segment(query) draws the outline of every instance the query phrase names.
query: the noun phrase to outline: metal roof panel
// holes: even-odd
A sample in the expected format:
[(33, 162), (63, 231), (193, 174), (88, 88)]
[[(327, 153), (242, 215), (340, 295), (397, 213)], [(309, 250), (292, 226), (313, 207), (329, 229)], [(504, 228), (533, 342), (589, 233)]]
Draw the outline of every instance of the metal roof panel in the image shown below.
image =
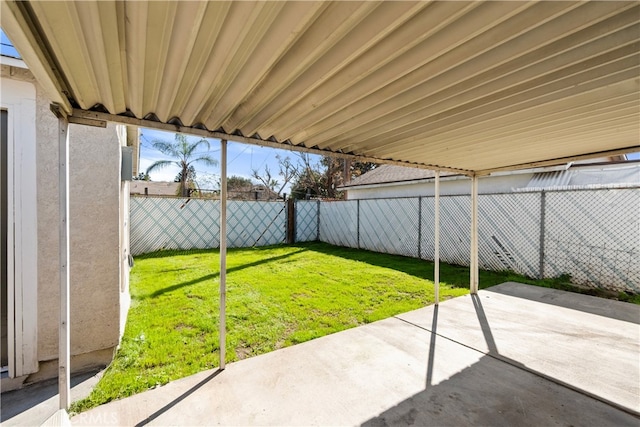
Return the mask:
[(107, 110), (111, 120), (121, 120), (119, 115), (182, 124), (175, 129), (188, 132), (195, 126), (219, 131), (215, 135), (244, 135), (246, 142), (261, 143), (270, 138), (285, 147), (357, 155), (381, 161), (482, 173), (502, 168), (514, 168), (589, 155), (637, 150), (640, 145), (640, 6), (635, 2), (376, 2), (52, 2), (3, 0), (2, 26), (52, 98), (73, 115), (72, 108)]

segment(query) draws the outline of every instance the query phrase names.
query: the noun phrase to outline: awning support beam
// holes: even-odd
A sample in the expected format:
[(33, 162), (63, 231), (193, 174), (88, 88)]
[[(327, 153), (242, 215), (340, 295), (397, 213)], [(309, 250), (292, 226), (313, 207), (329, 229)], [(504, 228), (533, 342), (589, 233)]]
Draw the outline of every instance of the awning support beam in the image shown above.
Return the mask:
[(70, 120), (90, 120), (95, 122), (106, 121), (172, 132), (179, 132), (202, 137), (229, 140), (242, 143), (314, 154), (332, 156), (336, 158), (352, 159), (356, 161), (379, 163), (433, 170), (439, 170), (452, 172), (470, 176), (473, 172), (468, 170), (444, 167), (436, 165), (419, 164), (365, 156), (359, 156), (347, 153), (339, 153), (321, 149), (263, 139), (232, 134), (176, 124), (172, 124), (132, 117), (78, 109), (74, 109), (69, 117)]
[(226, 265), (227, 235), (226, 231), (227, 225), (226, 221), (227, 215), (227, 140), (221, 139), (221, 189), (220, 193), (221, 197), (220, 204), (220, 276), (219, 289), (220, 299), (219, 336), (219, 354), (220, 358), (219, 365), (220, 370), (225, 369), (226, 360)]
[(59, 390), (59, 409), (68, 410), (70, 403), (70, 296), (69, 260), (70, 262), (69, 239), (69, 146), (68, 123), (67, 118), (60, 114), (58, 118), (58, 135), (59, 157), (58, 171), (59, 177), (59, 259), (60, 310), (59, 333), (59, 376), (58, 380)]
[(439, 250), (440, 242), (440, 171), (435, 171), (435, 239), (434, 262), (434, 270), (435, 304), (439, 305), (439, 293), (440, 271), (440, 264), (439, 266), (440, 256)]
[(473, 175), (471, 181), (471, 234), (470, 257), (470, 292), (473, 294), (477, 294), (478, 290), (479, 274), (478, 261), (478, 175)]

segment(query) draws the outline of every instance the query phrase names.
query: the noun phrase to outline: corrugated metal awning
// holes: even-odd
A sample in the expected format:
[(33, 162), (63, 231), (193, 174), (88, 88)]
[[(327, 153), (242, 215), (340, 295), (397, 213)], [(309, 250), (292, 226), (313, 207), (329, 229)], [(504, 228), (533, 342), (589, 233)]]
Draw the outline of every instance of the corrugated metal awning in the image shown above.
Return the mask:
[(41, 84), (68, 113), (78, 117), (103, 118), (145, 125), (170, 124), (179, 130), (217, 131), (215, 135), (243, 141), (355, 155), (378, 161), (480, 173), (502, 168), (521, 167), (548, 161), (566, 161), (578, 155), (636, 151), (640, 143), (640, 5), (636, 2), (131, 2), (100, 1), (76, 2), (2, 1), (2, 25)]

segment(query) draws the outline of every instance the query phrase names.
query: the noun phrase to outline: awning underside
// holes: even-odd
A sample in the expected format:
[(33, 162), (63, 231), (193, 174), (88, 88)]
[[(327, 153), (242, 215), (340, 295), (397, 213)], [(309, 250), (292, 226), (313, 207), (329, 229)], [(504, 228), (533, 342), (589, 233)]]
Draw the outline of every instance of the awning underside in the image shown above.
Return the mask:
[(2, 2), (2, 26), (54, 101), (67, 107), (99, 111), (298, 146), (434, 167), (480, 172), (593, 153), (616, 153), (635, 150), (640, 144), (640, 6), (635, 2), (338, 2), (13, 2)]

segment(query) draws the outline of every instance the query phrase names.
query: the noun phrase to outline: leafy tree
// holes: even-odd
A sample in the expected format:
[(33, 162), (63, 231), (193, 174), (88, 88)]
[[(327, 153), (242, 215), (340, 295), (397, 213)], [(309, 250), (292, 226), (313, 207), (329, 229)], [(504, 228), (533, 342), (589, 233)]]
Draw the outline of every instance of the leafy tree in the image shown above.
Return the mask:
[(227, 178), (227, 187), (228, 191), (251, 191), (253, 184), (251, 180), (247, 178), (239, 176), (234, 175)]
[(274, 192), (279, 196), (288, 183), (292, 181), (298, 174), (298, 168), (291, 160), (288, 156), (283, 158), (282, 156), (276, 154), (276, 158), (278, 161), (279, 168), (278, 175), (282, 181), (278, 181), (273, 175), (268, 165), (264, 165), (264, 170), (261, 172), (254, 168), (252, 172), (252, 177), (262, 183), (270, 190)]
[(300, 172), (296, 179), (293, 183), (291, 189), (291, 197), (298, 199), (302, 199), (307, 198), (307, 196), (315, 198), (318, 197), (322, 197), (322, 193), (326, 193), (321, 190), (323, 177), (322, 173), (316, 165), (304, 165), (301, 167)]
[(149, 175), (143, 172), (140, 172), (137, 176), (133, 176), (132, 180), (143, 181), (150, 181), (150, 179)]
[(202, 163), (209, 166), (216, 166), (218, 162), (208, 154), (201, 154), (197, 153), (198, 147), (205, 146), (208, 152), (210, 149), (209, 141), (203, 138), (195, 141), (190, 141), (185, 134), (175, 134), (175, 140), (171, 142), (160, 140), (153, 141), (153, 147), (162, 153), (175, 159), (176, 160), (158, 160), (146, 169), (146, 174), (162, 169), (170, 165), (177, 165), (180, 169), (175, 181), (180, 183), (178, 193), (184, 197), (188, 197), (192, 189), (197, 188), (194, 163)]
[(316, 197), (335, 199), (344, 197), (344, 193), (336, 189), (346, 182), (371, 170), (376, 167), (376, 163), (353, 161), (349, 159), (337, 158), (330, 156), (323, 156), (316, 162), (312, 156), (304, 153), (300, 155), (299, 172), (296, 180), (292, 186), (292, 197), (299, 198), (304, 198), (308, 195)]

